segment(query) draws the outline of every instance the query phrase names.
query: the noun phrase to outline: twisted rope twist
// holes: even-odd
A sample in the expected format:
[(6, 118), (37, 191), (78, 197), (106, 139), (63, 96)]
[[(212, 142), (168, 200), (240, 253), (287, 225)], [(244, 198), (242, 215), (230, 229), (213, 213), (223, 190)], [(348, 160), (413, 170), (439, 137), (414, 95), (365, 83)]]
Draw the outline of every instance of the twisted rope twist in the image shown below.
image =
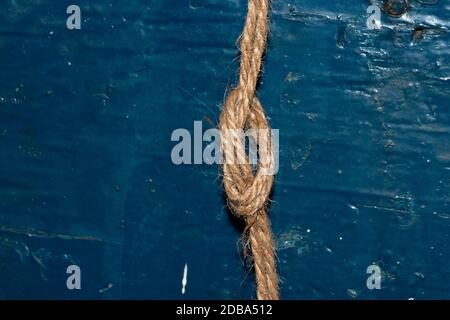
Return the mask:
[[(279, 299), (278, 288), (278, 278), (275, 261), (275, 252), (272, 233), (269, 220), (266, 211), (266, 206), (273, 183), (273, 173), (274, 157), (271, 141), (271, 132), (263, 108), (256, 95), (256, 88), (261, 68), (262, 59), (266, 46), (268, 31), (268, 20), (269, 0), (249, 0), (246, 21), (240, 40), (240, 66), (239, 83), (229, 94), (225, 101), (220, 118), (221, 144), (224, 162), (223, 169), (223, 184), (231, 211), (237, 216), (245, 220), (246, 224), (244, 234), (248, 235), (249, 245), (252, 253), (256, 278), (256, 288), (257, 298), (261, 300)], [(250, 163), (245, 151), (245, 146), (237, 132), (252, 129), (258, 130), (257, 144), (258, 148), (258, 162), (255, 169)], [(246, 161), (236, 163), (235, 159), (245, 159)]]

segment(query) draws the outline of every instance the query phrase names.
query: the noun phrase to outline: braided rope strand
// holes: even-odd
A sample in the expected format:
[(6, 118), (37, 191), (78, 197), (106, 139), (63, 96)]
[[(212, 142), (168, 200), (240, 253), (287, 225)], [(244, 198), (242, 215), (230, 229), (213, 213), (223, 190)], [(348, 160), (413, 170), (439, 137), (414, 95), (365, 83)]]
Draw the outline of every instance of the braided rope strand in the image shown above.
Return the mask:
[[(224, 162), (223, 167), (223, 184), (231, 211), (246, 222), (250, 248), (252, 253), (256, 278), (256, 288), (257, 298), (261, 300), (279, 300), (278, 285), (278, 278), (275, 260), (275, 251), (272, 232), (266, 210), (266, 206), (274, 180), (273, 174), (267, 174), (274, 164), (274, 157), (272, 149), (270, 129), (262, 106), (256, 96), (256, 88), (261, 69), (263, 55), (266, 47), (268, 32), (268, 22), (269, 0), (249, 0), (246, 21), (240, 40), (240, 64), (239, 83), (230, 93), (226, 99), (220, 117), (221, 145)], [(247, 130), (254, 129), (263, 134), (258, 136), (259, 156), (256, 173), (250, 164), (245, 152), (245, 148), (237, 134), (229, 133), (238, 130)], [(245, 163), (234, 163), (233, 159), (246, 159)], [(260, 147), (267, 144), (267, 148)]]

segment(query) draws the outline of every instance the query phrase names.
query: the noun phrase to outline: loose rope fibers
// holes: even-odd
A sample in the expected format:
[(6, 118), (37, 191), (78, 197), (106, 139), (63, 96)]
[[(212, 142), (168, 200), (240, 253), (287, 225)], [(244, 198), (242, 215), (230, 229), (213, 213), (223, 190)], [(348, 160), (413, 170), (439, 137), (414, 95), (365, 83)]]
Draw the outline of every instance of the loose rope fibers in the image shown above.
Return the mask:
[[(239, 39), (240, 51), (240, 66), (239, 83), (229, 94), (225, 101), (220, 118), (221, 145), (223, 157), (223, 184), (227, 197), (228, 205), (233, 213), (244, 220), (246, 224), (244, 234), (251, 250), (256, 278), (256, 292), (258, 300), (279, 300), (278, 283), (278, 277), (276, 267), (274, 242), (266, 207), (274, 179), (273, 174), (267, 174), (274, 164), (274, 157), (271, 142), (271, 132), (263, 108), (256, 96), (256, 88), (260, 72), (268, 34), (268, 20), (269, 0), (249, 0), (246, 20), (243, 32)], [(256, 170), (252, 167), (245, 153), (245, 146), (236, 135), (229, 138), (231, 132), (243, 130), (256, 129), (259, 133), (257, 144), (259, 157)], [(230, 159), (247, 159), (239, 164)], [(269, 143), (269, 148), (261, 148), (264, 142)]]

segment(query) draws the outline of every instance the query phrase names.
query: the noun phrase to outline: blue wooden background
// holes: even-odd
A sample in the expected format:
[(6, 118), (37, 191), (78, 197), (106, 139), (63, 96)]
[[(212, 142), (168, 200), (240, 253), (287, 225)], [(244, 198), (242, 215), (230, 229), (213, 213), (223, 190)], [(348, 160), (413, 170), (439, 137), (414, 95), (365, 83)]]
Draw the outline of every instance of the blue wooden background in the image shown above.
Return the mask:
[[(202, 120), (205, 129), (216, 125), (225, 93), (236, 82), (238, 63), (236, 40), (241, 31), (246, 13), (246, 0), (145, 0), (110, 1), (0, 0), (0, 298), (205, 299), (233, 299), (254, 298), (254, 277), (241, 258), (239, 239), (241, 226), (227, 213), (221, 188), (219, 167), (206, 165), (174, 165), (170, 160), (172, 130), (179, 128), (193, 129), (193, 121)], [(369, 30), (366, 25), (368, 1), (272, 0), (270, 41), (258, 93), (273, 127), (280, 130), (280, 169), (276, 179), (270, 216), (277, 243), (282, 299), (415, 299), (450, 298), (450, 40), (450, 1), (442, 0), (431, 6), (413, 0), (408, 15), (396, 20), (382, 13), (382, 30)], [(82, 15), (81, 31), (66, 29), (66, 7), (72, 3), (80, 6)], [(366, 289), (366, 267), (375, 263), (382, 269), (382, 290)], [(66, 289), (66, 268), (72, 264), (80, 265), (82, 290)], [(186, 295), (181, 295), (181, 279), (185, 262), (189, 267)], [(412, 41), (412, 32), (419, 25), (426, 27), (422, 38)]]

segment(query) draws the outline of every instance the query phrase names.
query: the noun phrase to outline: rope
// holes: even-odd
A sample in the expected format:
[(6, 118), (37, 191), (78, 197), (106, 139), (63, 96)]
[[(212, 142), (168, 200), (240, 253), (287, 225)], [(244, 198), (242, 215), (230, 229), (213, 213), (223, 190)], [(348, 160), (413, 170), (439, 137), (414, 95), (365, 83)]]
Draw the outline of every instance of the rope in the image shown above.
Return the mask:
[[(256, 288), (257, 298), (261, 300), (279, 300), (278, 285), (278, 278), (275, 261), (275, 251), (272, 233), (266, 210), (266, 206), (274, 179), (273, 174), (268, 174), (274, 165), (274, 157), (271, 145), (271, 132), (263, 108), (256, 96), (256, 88), (261, 68), (262, 58), (265, 50), (268, 32), (268, 20), (269, 0), (249, 0), (246, 21), (240, 40), (240, 48), (241, 52), (239, 82), (226, 98), (220, 118), (221, 145), (224, 162), (223, 167), (223, 184), (231, 211), (246, 222), (244, 236), (248, 237), (248, 242), (252, 253), (256, 278)], [(250, 129), (255, 129), (258, 133), (257, 145), (259, 158), (255, 170), (249, 162), (245, 152), (245, 146), (236, 132)], [(246, 161), (237, 163), (233, 159), (246, 159)]]

